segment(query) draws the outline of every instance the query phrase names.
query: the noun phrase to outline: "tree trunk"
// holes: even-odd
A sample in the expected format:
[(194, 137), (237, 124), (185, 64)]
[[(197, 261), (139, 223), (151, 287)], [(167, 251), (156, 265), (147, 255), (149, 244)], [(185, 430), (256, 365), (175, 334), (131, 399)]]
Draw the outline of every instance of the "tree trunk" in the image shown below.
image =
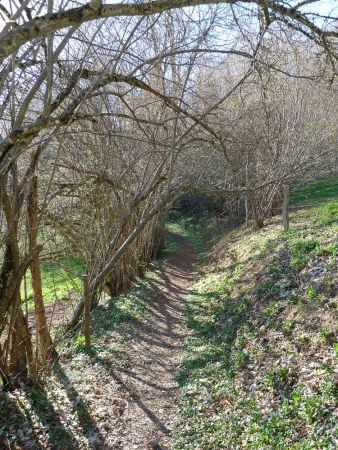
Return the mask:
[(31, 336), (29, 331), (27, 322), (25, 318), (20, 303), (11, 314), (14, 319), (12, 328), (9, 332), (10, 355), (8, 376), (9, 382), (6, 388), (10, 390), (17, 388), (22, 381), (27, 382), (28, 378), (35, 379), (36, 375), (36, 368), (34, 362), (31, 340)]
[[(163, 206), (169, 202), (174, 196), (174, 192), (170, 192), (165, 196), (157, 201), (157, 202), (147, 215), (142, 218), (142, 219), (128, 236), (114, 253), (112, 257), (107, 261), (105, 261), (103, 266), (97, 275), (91, 282), (90, 288), (92, 292), (96, 292), (104, 283), (105, 279), (109, 273), (115, 266), (116, 264), (129, 248), (134, 241), (141, 233), (152, 218), (159, 213)], [(67, 330), (69, 331), (76, 328), (83, 312), (84, 306), (84, 296), (79, 301), (74, 312), (72, 317), (67, 325)]]
[[(32, 285), (35, 313), (35, 324), (36, 324), (38, 352), (44, 371), (49, 371), (57, 358), (57, 354), (51, 339), (47, 323), (45, 309), (43, 299), (39, 255), (37, 252), (32, 259), (30, 265), (32, 280)], [(30, 253), (33, 253), (35, 248), (37, 247), (37, 235), (38, 229), (37, 210), (38, 206), (37, 199), (37, 178), (35, 175), (31, 181), (28, 199), (27, 216), (28, 227), (29, 245)]]

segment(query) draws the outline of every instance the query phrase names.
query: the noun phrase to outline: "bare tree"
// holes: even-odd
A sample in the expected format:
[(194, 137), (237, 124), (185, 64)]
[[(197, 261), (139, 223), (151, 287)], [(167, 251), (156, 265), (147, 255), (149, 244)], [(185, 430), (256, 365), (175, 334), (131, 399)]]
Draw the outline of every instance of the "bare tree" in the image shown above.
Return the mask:
[[(98, 0), (87, 3), (26, 0), (17, 4), (9, 0), (9, 7), (0, 6), (6, 22), (0, 36), (0, 90), (1, 106), (0, 129), (1, 249), (3, 260), (0, 272), (0, 368), (5, 385), (16, 385), (20, 377), (37, 377), (41, 356), (46, 362), (56, 360), (47, 324), (41, 289), (40, 258), (46, 257), (52, 243), (44, 241), (39, 230), (50, 230), (67, 255), (80, 257), (85, 263), (89, 281), (92, 307), (97, 303), (103, 290), (113, 293), (128, 286), (130, 281), (158, 250), (163, 230), (163, 207), (182, 191), (193, 191), (249, 199), (259, 227), (271, 208), (282, 182), (313, 166), (314, 156), (321, 161), (330, 153), (335, 136), (323, 125), (329, 115), (336, 112), (328, 94), (320, 94), (329, 107), (313, 115), (314, 103), (304, 104), (308, 87), (284, 80), (287, 75), (304, 77), (296, 63), (298, 53), (276, 47), (275, 35), (300, 41), (305, 48), (304, 37), (314, 45), (308, 52), (309, 61), (318, 52), (316, 70), (306, 77), (331, 79), (336, 70), (337, 46), (336, 17), (320, 17), (306, 13), (305, 7), (313, 1), (285, 5), (283, 1), (235, 0), (157, 0), (151, 3), (105, 4)], [(37, 340), (32, 340), (22, 305), (20, 291), (21, 282), (29, 266), (32, 272)], [(68, 328), (78, 325), (83, 309), (83, 301), (81, 297)], [(216, 91), (208, 81), (219, 77)], [(290, 139), (291, 133), (297, 133), (297, 140)], [(312, 138), (321, 131), (321, 140)], [(198, 11), (204, 13), (196, 20)]]

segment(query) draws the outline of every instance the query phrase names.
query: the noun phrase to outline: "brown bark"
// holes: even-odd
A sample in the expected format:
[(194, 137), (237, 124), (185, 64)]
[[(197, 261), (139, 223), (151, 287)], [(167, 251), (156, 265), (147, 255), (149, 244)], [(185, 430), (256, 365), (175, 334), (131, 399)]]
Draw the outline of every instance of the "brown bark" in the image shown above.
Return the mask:
[(1, 272), (0, 301), (0, 311), (1, 315), (0, 328), (1, 333), (6, 325), (8, 329), (7, 334), (7, 338), (1, 350), (1, 364), (2, 368), (1, 372), (4, 383), (4, 387), (10, 389), (18, 385), (19, 381), (28, 377), (34, 375), (33, 358), (32, 352), (31, 339), (27, 324), (22, 311), (20, 301), (20, 286), (24, 270), (23, 264), (20, 260), (20, 256), (18, 242), (18, 212), (20, 204), (17, 183), (16, 165), (14, 163), (11, 167), (13, 181), (11, 200), (5, 188), (5, 178), (1, 187), (1, 201), (8, 225), (8, 232), (6, 238), (6, 248)]
[[(32, 259), (30, 265), (34, 303), (36, 329), (38, 338), (37, 342), (38, 346), (38, 352), (41, 358), (43, 369), (48, 371), (57, 358), (57, 354), (51, 339), (47, 323), (43, 298), (39, 255), (37, 252)], [(33, 253), (35, 248), (37, 247), (38, 219), (37, 187), (37, 177), (34, 176), (30, 184), (30, 188), (28, 200), (27, 213), (28, 231), (30, 252)]]
[[(94, 20), (110, 17), (129, 16), (148, 16), (160, 13), (167, 10), (176, 9), (190, 6), (194, 6), (214, 4), (235, 4), (237, 0), (158, 0), (150, 3), (146, 2), (135, 4), (127, 4), (121, 3), (104, 5), (98, 0), (98, 7), (94, 7), (92, 2), (82, 6), (45, 15), (40, 17), (36, 17), (20, 26), (18, 26), (7, 32), (1, 39), (0, 59), (5, 58), (22, 45), (38, 37), (60, 29)], [(298, 10), (292, 7), (287, 7), (284, 3), (270, 0), (265, 0), (264, 6), (270, 9), (275, 15), (277, 20), (282, 21), (289, 19), (288, 24), (289, 26), (299, 30), (299, 27), (304, 27), (306, 34), (312, 34), (319, 38), (321, 44), (326, 50), (330, 49), (330, 43), (328, 38), (338, 36), (338, 32), (334, 29), (324, 30), (309, 19)], [(246, 3), (251, 4), (261, 4), (261, 0), (242, 0)]]
[(280, 194), (281, 193), (277, 192), (274, 197), (272, 202), (270, 214), (271, 214), (271, 217), (276, 216), (278, 213), (278, 209), (280, 201)]
[(85, 345), (86, 351), (90, 349), (91, 342), (90, 335), (90, 320), (91, 302), (91, 298), (88, 275), (83, 275), (84, 297), (84, 305), (83, 326), (83, 332), (85, 339)]
[(14, 323), (10, 331), (9, 343), (10, 349), (10, 358), (8, 368), (8, 374), (7, 376), (8, 380), (6, 388), (10, 390), (19, 386), (22, 381), (26, 382), (28, 378), (35, 379), (36, 373), (36, 368), (34, 362), (33, 352), (31, 340), (31, 336), (29, 331), (27, 322), (24, 316), (20, 303), (13, 308), (12, 317), (14, 317)]
[[(92, 293), (94, 293), (101, 289), (108, 275), (109, 275), (116, 265), (126, 253), (131, 245), (143, 231), (147, 225), (155, 216), (159, 214), (163, 207), (173, 199), (177, 192), (175, 191), (171, 191), (158, 200), (151, 210), (142, 219), (124, 240), (113, 254), (111, 258), (107, 261), (93, 280), (91, 282), (90, 289)], [(76, 328), (82, 315), (84, 306), (84, 298), (82, 297), (78, 303), (73, 315), (67, 326), (67, 330), (72, 330)], [(94, 304), (92, 301), (92, 307)]]

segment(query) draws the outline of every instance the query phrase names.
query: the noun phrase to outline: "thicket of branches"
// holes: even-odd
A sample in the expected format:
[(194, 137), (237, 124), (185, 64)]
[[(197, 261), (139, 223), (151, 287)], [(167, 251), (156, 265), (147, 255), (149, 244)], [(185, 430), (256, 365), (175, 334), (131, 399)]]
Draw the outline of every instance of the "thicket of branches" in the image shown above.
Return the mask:
[[(336, 91), (337, 17), (304, 12), (309, 1), (288, 5), (281, 1), (211, 1), (157, 0), (153, 2), (104, 5), (98, 0), (79, 6), (79, 2), (63, 1), (22, 0), (19, 5), (9, 0), (1, 5), (0, 11), (5, 22), (0, 37), (0, 135), (0, 200), (1, 245), (0, 296), (0, 370), (4, 386), (10, 389), (27, 377), (35, 379), (50, 368), (57, 356), (46, 314), (41, 279), (41, 260), (76, 257), (82, 261), (89, 277), (91, 305), (96, 306), (104, 291), (110, 295), (127, 288), (130, 282), (158, 252), (162, 244), (165, 206), (183, 192), (197, 192), (220, 196), (231, 214), (238, 218), (245, 207), (259, 228), (278, 202), (281, 186), (334, 168), (337, 144), (337, 96)], [(31, 274), (35, 313), (25, 314), (22, 301), (21, 286), (28, 270)], [(66, 328), (71, 331), (79, 325), (83, 311), (83, 297), (79, 294), (77, 306)], [(34, 317), (34, 326), (29, 326), (29, 317)]]

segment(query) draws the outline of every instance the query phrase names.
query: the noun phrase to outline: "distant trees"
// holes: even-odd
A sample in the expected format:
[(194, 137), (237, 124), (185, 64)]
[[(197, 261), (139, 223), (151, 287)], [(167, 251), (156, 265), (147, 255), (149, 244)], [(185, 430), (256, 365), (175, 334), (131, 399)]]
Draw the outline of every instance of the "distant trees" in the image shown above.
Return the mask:
[[(335, 94), (336, 46), (337, 33), (330, 18), (318, 25), (318, 19), (301, 11), (309, 2), (287, 6), (282, 1), (156, 1), (149, 3), (104, 5), (100, 0), (88, 3), (25, 1), (18, 6), (10, 0), (9, 7), (1, 6), (1, 14), (7, 21), (0, 35), (0, 204), (1, 246), (0, 295), (0, 371), (5, 387), (15, 387), (21, 379), (38, 377), (42, 371), (48, 371), (56, 357), (42, 296), (40, 266), (41, 258), (78, 256), (84, 263), (89, 280), (92, 307), (96, 305), (103, 291), (113, 294), (126, 287), (159, 250), (163, 235), (163, 208), (181, 192), (200, 192), (223, 196), (229, 205), (250, 207), (257, 226), (261, 226), (274, 205), (283, 181), (291, 182), (330, 160), (337, 139)], [(30, 269), (32, 275), (35, 326), (30, 329), (21, 298), (22, 280)], [(84, 301), (80, 298), (67, 328), (74, 329), (81, 319)], [(332, 82), (329, 86), (313, 87), (319, 79)], [(276, 45), (276, 35), (283, 45)], [(181, 9), (188, 5), (197, 8)]]
[[(277, 77), (270, 73), (266, 79), (260, 78), (255, 87), (251, 86), (251, 93), (246, 96), (241, 108), (242, 119), (239, 120), (239, 127), (234, 127), (236, 142), (232, 150), (236, 179), (251, 188), (246, 197), (248, 201), (257, 227), (263, 226), (265, 218), (272, 214), (279, 202), (283, 184), (287, 183), (293, 185), (298, 183), (300, 179), (310, 178), (321, 171), (332, 167), (338, 134), (337, 122), (335, 118), (337, 114), (337, 97), (334, 91), (307, 80), (295, 79), (281, 75)], [(265, 187), (256, 189), (265, 180), (272, 180), (271, 184)], [(243, 111), (248, 111), (247, 116), (243, 115)], [(241, 158), (236, 157), (239, 151)]]
[[(204, 69), (200, 78), (200, 89), (207, 93), (204, 97), (211, 107), (225, 87), (240, 82), (239, 87), (206, 118), (218, 133), (225, 145), (223, 149), (212, 144), (214, 156), (205, 161), (204, 183), (221, 188), (235, 189), (242, 187), (242, 191), (223, 197), (223, 213), (230, 215), (236, 224), (250, 214), (257, 228), (262, 227), (266, 218), (276, 213), (280, 202), (283, 184), (295, 185), (318, 174), (328, 173), (334, 166), (338, 135), (337, 110), (337, 86), (335, 81), (329, 84), (325, 80), (330, 74), (321, 59), (316, 65), (307, 58), (312, 50), (301, 43), (293, 42), (288, 52), (297, 54), (297, 58), (291, 58), (283, 64), (283, 71), (268, 67), (264, 62), (264, 56), (271, 57), (270, 53), (263, 50), (262, 61), (257, 54), (257, 60), (249, 78), (242, 80), (238, 65), (230, 71), (227, 65), (220, 64), (204, 77)], [(307, 68), (307, 76), (302, 72), (294, 72), (295, 67)], [(279, 44), (277, 48), (271, 43), (271, 53), (279, 54)], [(288, 43), (286, 41), (281, 57), (283, 59)], [(222, 206), (218, 200), (218, 210)]]

